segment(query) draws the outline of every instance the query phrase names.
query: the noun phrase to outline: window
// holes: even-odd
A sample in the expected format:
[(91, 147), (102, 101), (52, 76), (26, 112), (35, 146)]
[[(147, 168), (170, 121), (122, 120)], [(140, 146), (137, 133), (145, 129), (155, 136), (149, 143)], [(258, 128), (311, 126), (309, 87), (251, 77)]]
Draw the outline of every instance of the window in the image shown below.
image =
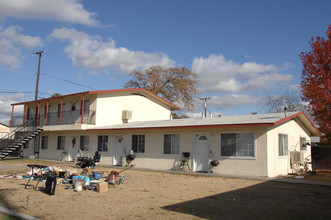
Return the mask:
[(41, 149), (48, 149), (48, 136), (42, 136), (41, 143)]
[(106, 135), (99, 135), (98, 138), (98, 151), (102, 152), (103, 151), (108, 151), (108, 136)]
[(288, 135), (286, 134), (280, 134), (278, 135), (279, 147), (279, 156), (287, 156), (288, 154)]
[(145, 153), (145, 135), (132, 135), (132, 150), (136, 153)]
[[(89, 114), (90, 112), (90, 100), (85, 100), (84, 103), (84, 114)], [(81, 104), (80, 115), (81, 115), (82, 106), (82, 102), (81, 100)]]
[(174, 154), (178, 155), (180, 150), (180, 135), (178, 134), (165, 134), (164, 137), (164, 148), (163, 153), (166, 154)]
[(65, 148), (65, 136), (58, 136), (57, 143), (57, 150), (64, 150)]
[(241, 157), (254, 158), (255, 154), (254, 133), (225, 133), (221, 134), (221, 145), (220, 156), (229, 157)]
[(306, 143), (306, 138), (304, 137), (300, 137), (300, 151), (307, 151), (307, 147), (306, 145), (307, 141)]
[(85, 151), (89, 151), (89, 136), (80, 136), (80, 150)]

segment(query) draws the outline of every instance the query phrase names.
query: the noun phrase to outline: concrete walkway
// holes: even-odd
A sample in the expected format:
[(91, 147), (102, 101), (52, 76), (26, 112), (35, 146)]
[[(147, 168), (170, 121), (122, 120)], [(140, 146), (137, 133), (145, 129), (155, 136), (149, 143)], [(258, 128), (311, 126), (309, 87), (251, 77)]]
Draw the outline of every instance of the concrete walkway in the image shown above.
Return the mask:
[(16, 218), (27, 220), (41, 220), (41, 219), (22, 213), (16, 211), (5, 207), (1, 207), (0, 205), (0, 212), (7, 214), (11, 216), (18, 217)]

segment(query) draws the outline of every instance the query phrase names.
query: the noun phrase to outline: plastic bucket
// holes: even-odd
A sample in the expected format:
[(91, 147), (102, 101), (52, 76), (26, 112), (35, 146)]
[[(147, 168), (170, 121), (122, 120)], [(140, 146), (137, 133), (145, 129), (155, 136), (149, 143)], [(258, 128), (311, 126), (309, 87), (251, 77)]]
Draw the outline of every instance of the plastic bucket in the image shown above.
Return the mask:
[(108, 184), (112, 184), (113, 186), (115, 183), (115, 175), (111, 173), (110, 175), (109, 173), (108, 180)]
[(93, 172), (93, 179), (99, 179), (103, 178), (103, 173), (101, 173)]

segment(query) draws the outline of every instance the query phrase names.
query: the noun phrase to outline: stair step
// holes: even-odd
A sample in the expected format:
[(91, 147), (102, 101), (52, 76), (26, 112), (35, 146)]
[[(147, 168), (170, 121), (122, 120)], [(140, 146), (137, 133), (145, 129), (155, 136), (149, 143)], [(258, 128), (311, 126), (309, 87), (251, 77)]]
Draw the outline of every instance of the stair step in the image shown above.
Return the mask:
[(8, 155), (10, 154), (6, 152), (2, 152), (3, 155)]
[(3, 152), (9, 153), (13, 152), (13, 151), (9, 149), (5, 149), (5, 151)]
[(37, 128), (36, 131), (40, 133), (41, 132), (44, 130), (41, 128)]

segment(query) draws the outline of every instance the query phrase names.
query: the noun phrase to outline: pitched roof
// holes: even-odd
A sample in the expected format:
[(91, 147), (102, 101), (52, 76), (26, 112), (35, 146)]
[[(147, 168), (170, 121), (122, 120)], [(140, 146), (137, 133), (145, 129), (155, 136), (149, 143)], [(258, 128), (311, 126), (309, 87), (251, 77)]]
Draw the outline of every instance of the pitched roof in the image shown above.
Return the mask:
[(223, 116), (216, 118), (191, 118), (168, 120), (145, 121), (143, 122), (133, 122), (125, 124), (121, 124), (109, 126), (97, 127), (89, 130), (97, 130), (101, 131), (110, 130), (134, 130), (151, 129), (149, 130), (158, 129), (171, 129), (194, 128), (208, 128), (231, 127), (236, 127), (259, 126), (276, 126), (284, 123), (292, 119), (300, 120), (308, 129), (312, 134), (312, 136), (320, 136), (320, 133), (313, 123), (307, 116), (304, 112), (286, 112), (286, 117), (284, 113), (278, 113), (260, 114), (252, 115), (230, 116)]

